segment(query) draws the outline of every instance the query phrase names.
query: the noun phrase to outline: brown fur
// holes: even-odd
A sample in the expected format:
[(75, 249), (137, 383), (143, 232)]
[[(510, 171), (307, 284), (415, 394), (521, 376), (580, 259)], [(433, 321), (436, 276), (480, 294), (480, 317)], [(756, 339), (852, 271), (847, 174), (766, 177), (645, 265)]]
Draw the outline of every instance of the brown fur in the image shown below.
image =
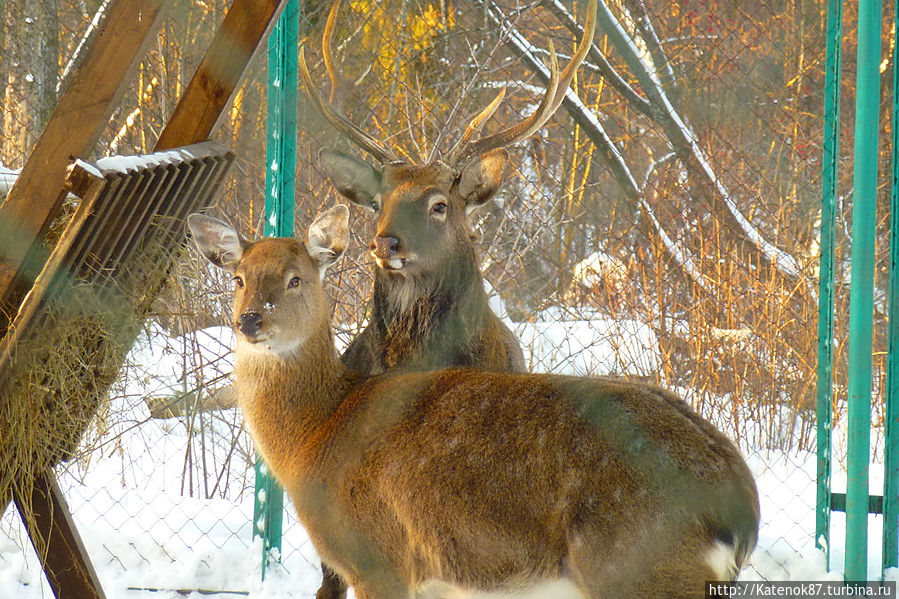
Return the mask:
[[(377, 197), (379, 213), (376, 239), (393, 238), (398, 242), (396, 258), (408, 261), (401, 270), (390, 269), (387, 257), (373, 247), (377, 264), (369, 325), (354, 339), (342, 358), (347, 365), (363, 374), (375, 374), (397, 368), (425, 370), (449, 366), (469, 366), (486, 370), (525, 372), (524, 359), (516, 337), (490, 309), (479, 267), (480, 260), (470, 231), (468, 210), (487, 201), (501, 184), (505, 165), (505, 151), (487, 153), (460, 173), (444, 165), (388, 165), (379, 171), (352, 157), (331, 152), (322, 153), (322, 163), (335, 185), (347, 198), (367, 206)], [(438, 196), (448, 205), (444, 215), (429, 214), (429, 201)], [(377, 188), (361, 189), (349, 182), (361, 181), (377, 182)]]
[[(508, 591), (548, 579), (569, 578), (585, 597), (703, 597), (703, 582), (717, 577), (704, 558), (715, 542), (734, 546), (738, 567), (754, 546), (759, 516), (755, 483), (732, 442), (669, 393), (651, 386), (601, 379), (485, 372), (465, 369), (396, 373), (363, 378), (343, 366), (334, 352), (328, 320), (330, 312), (317, 273), (317, 260), (280, 241), (262, 241), (249, 247), (235, 267), (246, 286), (235, 295), (235, 318), (268, 302), (274, 303), (258, 334), (275, 347), (294, 347), (288, 354), (260, 350), (257, 344), (238, 331), (235, 368), (239, 400), (255, 440), (278, 480), (286, 487), (323, 561), (353, 585), (359, 599), (412, 597), (423, 582), (435, 579), (469, 589)], [(292, 328), (280, 325), (279, 313), (295, 314), (299, 305), (307, 312)], [(299, 271), (302, 285), (285, 291), (283, 281)], [(277, 331), (269, 337), (269, 319)]]
[[(373, 199), (372, 190), (358, 190), (359, 184), (347, 181), (381, 181), (375, 195), (380, 197), (377, 233), (371, 252), (376, 256), (384, 251), (378, 245), (389, 237), (397, 237), (401, 257), (417, 256), (416, 265), (399, 273), (376, 266), (369, 324), (353, 341), (342, 356), (343, 362), (358, 372), (371, 375), (398, 368), (426, 370), (451, 366), (466, 366), (489, 370), (525, 372), (524, 359), (516, 337), (490, 309), (479, 269), (480, 260), (468, 225), (466, 198), (458, 191), (461, 182), (474, 202), (482, 203), (491, 197), (501, 181), (505, 162), (505, 152), (492, 152), (464, 171), (468, 176), (464, 179), (446, 166), (433, 164), (425, 166), (391, 165), (378, 172), (354, 159), (324, 152), (321, 160), (347, 198), (367, 205)], [(317, 599), (342, 599), (347, 588), (324, 566), (324, 580)], [(430, 218), (423, 203), (435, 192), (446, 198), (448, 209), (442, 221)], [(363, 169), (363, 178), (345, 176), (354, 169)]]

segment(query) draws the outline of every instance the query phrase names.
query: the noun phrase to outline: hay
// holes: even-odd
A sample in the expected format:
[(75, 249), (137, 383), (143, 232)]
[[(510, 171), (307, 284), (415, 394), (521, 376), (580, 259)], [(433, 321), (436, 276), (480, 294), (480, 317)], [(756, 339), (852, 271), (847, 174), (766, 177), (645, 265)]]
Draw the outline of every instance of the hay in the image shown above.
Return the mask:
[(130, 342), (142, 319), (116, 294), (81, 283), (71, 287), (68, 293), (58, 294), (48, 301), (40, 326), (13, 348), (11, 367), (0, 382), (4, 397), (0, 413), (0, 497), (7, 496), (12, 480), (27, 477), (29, 472), (51, 468), (60, 461), (70, 458), (93, 417), (99, 409), (109, 386), (115, 379)]
[[(103, 412), (108, 400), (108, 392), (147, 314), (152, 298), (158, 294), (177, 255), (168, 244), (157, 242), (155, 252), (144, 249), (114, 273), (91, 273), (83, 279), (62, 273), (56, 277), (28, 331), (10, 350), (8, 367), (0, 371), (0, 507), (5, 507), (12, 496), (29, 497), (36, 472), (46, 471), (72, 458), (86, 432), (98, 423), (97, 414)], [(26, 505), (24, 517), (32, 518), (31, 507)]]
[(77, 209), (81, 199), (72, 194), (67, 194), (56, 215), (52, 220), (42, 242), (42, 246), (48, 253), (51, 252), (58, 242)]
[[(208, 206), (234, 156), (218, 144), (209, 142), (146, 156), (103, 159), (99, 176), (95, 167), (79, 162), (77, 167), (90, 173), (89, 181), (69, 182), (85, 199), (79, 202), (66, 202), (43, 242), (42, 249), (54, 248), (48, 262), (41, 256), (26, 260), (15, 273), (21, 280), (36, 281), (27, 297), (7, 302), (0, 310), (20, 310), (16, 320), (10, 324), (12, 313), (0, 312), (0, 440), (0, 508), (5, 507), (11, 496), (30, 497), (37, 474), (49, 473), (60, 461), (71, 459), (99, 413), (104, 413), (109, 391), (145, 317), (165, 283), (184, 240), (183, 215)], [(0, 224), (0, 250), (30, 248), (33, 240), (10, 222)], [(34, 521), (32, 506), (18, 505), (26, 521)]]

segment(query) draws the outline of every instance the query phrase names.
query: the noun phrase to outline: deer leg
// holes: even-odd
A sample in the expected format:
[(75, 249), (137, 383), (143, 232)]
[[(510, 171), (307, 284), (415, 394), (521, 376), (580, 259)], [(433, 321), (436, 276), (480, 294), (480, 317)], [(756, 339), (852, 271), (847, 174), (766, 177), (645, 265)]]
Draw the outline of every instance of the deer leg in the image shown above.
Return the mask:
[(323, 574), (322, 584), (316, 594), (316, 599), (345, 599), (348, 587), (341, 577), (323, 563), (321, 566)]

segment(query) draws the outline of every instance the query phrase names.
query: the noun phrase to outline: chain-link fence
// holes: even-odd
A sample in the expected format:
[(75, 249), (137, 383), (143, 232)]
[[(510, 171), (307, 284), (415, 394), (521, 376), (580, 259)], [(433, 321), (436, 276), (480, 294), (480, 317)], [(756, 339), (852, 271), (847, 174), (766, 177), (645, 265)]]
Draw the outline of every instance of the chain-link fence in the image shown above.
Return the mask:
[[(520, 338), (530, 370), (612, 375), (651, 381), (675, 390), (740, 444), (758, 480), (764, 504), (761, 542), (745, 577), (797, 577), (821, 557), (814, 553), (814, 486), (816, 313), (825, 4), (809, 0), (723, 1), (620, 0), (600, 3), (599, 31), (573, 86), (575, 93), (542, 130), (512, 147), (505, 185), (476, 222), (484, 271), (494, 307)], [(110, 564), (124, 587), (245, 589), (260, 567), (251, 537), (253, 449), (229, 393), (228, 284), (213, 279), (197, 255), (187, 252), (76, 458), (64, 466), (63, 481), (95, 561)], [(350, 119), (404, 157), (420, 164), (444, 154), (502, 87), (509, 92), (487, 129), (509, 125), (537, 109), (551, 41), (564, 65), (576, 44), (586, 2), (354, 0), (340, 8), (334, 39), (336, 61), (355, 86), (344, 103)], [(0, 78), (4, 83), (0, 129), (0, 177), (11, 180), (28, 155), (107, 1), (0, 1)], [(97, 146), (97, 155), (149, 152), (226, 11), (226, 3), (177, 1)], [(252, 238), (264, 208), (266, 56), (256, 56), (214, 136), (239, 155), (215, 212)], [(340, 341), (345, 344), (365, 316), (373, 276), (367, 253), (375, 219), (361, 209), (353, 209), (348, 257), (327, 277)], [(341, 200), (319, 170), (318, 149), (331, 146), (363, 156), (328, 125), (300, 93), (296, 228), (303, 232), (314, 213)], [(835, 431), (839, 464), (844, 464), (845, 359), (849, 215), (845, 193), (838, 207)], [(875, 457), (882, 455), (887, 234), (879, 235), (875, 349)], [(300, 2), (300, 25), (313, 78), (330, 92), (318, 45), (330, 3)], [(38, 584), (33, 562), (15, 561), (22, 533), (8, 511), (0, 529), (0, 571), (15, 571), (17, 588)], [(284, 568), (311, 581), (300, 597), (314, 594), (317, 562), (291, 514), (285, 537)], [(855, 56), (853, 7), (847, 8), (843, 55)], [(846, 76), (841, 123), (851, 123), (853, 85)], [(882, 190), (879, 228), (888, 228), (888, 191)], [(849, 190), (849, 152), (843, 149), (841, 191)], [(159, 563), (167, 563), (182, 574), (160, 574)]]

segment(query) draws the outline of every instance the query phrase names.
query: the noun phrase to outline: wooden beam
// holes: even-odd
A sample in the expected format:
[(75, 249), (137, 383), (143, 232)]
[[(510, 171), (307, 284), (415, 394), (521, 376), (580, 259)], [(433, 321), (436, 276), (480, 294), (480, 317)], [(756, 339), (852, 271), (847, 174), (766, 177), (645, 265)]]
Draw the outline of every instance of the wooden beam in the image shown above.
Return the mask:
[(0, 248), (0, 304), (8, 307), (23, 271), (32, 276), (36, 276), (41, 264), (27, 264), (31, 250), (46, 232), (65, 196), (64, 187), (67, 166), (72, 157), (87, 157), (104, 129), (147, 45), (154, 38), (161, 22), (165, 0), (113, 0), (108, 9), (107, 16), (92, 40), (81, 64), (74, 74), (6, 200), (0, 207), (0, 229), (4, 242)]
[[(24, 334), (33, 332), (30, 324), (34, 316), (43, 304), (44, 297), (61, 269), (71, 247), (87, 218), (93, 210), (96, 199), (107, 183), (104, 178), (83, 168), (75, 162), (67, 171), (66, 189), (75, 193), (82, 198), (77, 208), (40, 273), (36, 277), (32, 286), (22, 301), (15, 316), (11, 322), (15, 324), (0, 340), (0, 389), (5, 388), (11, 375), (16, 346)], [(5, 399), (0, 399), (1, 407)]]
[(106, 599), (96, 573), (89, 561), (82, 541), (74, 525), (71, 514), (55, 478), (51, 472), (37, 474), (29, 493), (23, 495), (18, 488), (14, 494), (15, 503), (25, 525), (35, 550), (42, 564), (45, 575), (57, 599)]
[(251, 58), (276, 22), (287, 0), (234, 0), (198, 69), (183, 95), (157, 142), (154, 151), (165, 150), (206, 140), (215, 126), (234, 92)]
[[(29, 256), (55, 217), (65, 195), (64, 187), (66, 167), (72, 157), (84, 157), (94, 146), (119, 98), (129, 77), (160, 24), (165, 0), (113, 0), (108, 16), (37, 143), (6, 201), (0, 207), (0, 260), (0, 309), (10, 304), (22, 280), (37, 276), (40, 264), (29, 265)], [(255, 51), (276, 22), (286, 0), (235, 0), (207, 53), (154, 148), (158, 151), (206, 140), (222, 114)], [(103, 593), (54, 477), (49, 473), (37, 475), (33, 489), (26, 497), (16, 493), (14, 499), (57, 599), (103, 599)]]

